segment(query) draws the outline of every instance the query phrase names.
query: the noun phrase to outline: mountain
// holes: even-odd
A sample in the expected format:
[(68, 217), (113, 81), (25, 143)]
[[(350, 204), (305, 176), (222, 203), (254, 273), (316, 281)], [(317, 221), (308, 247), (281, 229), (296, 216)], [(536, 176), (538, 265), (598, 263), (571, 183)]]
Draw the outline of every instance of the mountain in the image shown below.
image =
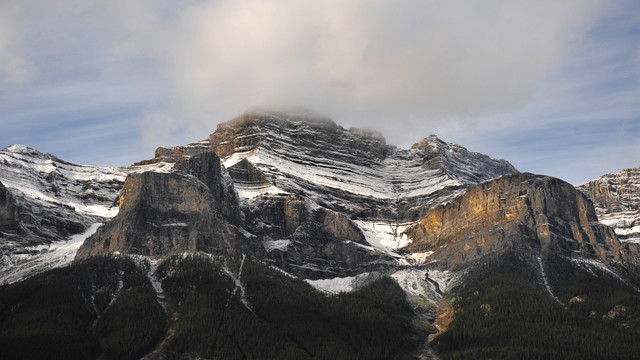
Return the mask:
[(640, 168), (625, 169), (615, 174), (606, 174), (585, 184), (579, 186), (578, 189), (587, 195), (593, 202), (600, 222), (613, 228), (620, 241), (631, 244), (640, 244)]
[[(0, 232), (7, 265), (0, 267), (2, 279), (13, 284), (0, 287), (0, 358), (35, 358), (47, 353), (47, 348), (73, 338), (76, 346), (60, 347), (54, 358), (368, 358), (630, 358), (640, 350), (635, 340), (640, 333), (640, 270), (633, 235), (634, 223), (626, 220), (638, 211), (637, 171), (624, 171), (575, 188), (561, 179), (519, 172), (505, 160), (493, 159), (431, 135), (405, 150), (387, 144), (379, 132), (343, 128), (328, 118), (308, 111), (286, 112), (253, 110), (221, 125), (205, 140), (183, 146), (157, 148), (154, 158), (125, 167), (108, 169), (71, 164), (17, 144), (0, 152)], [(72, 265), (32, 275), (68, 263), (75, 254)]]
[[(113, 222), (123, 222), (118, 232), (105, 234), (102, 230), (85, 242), (78, 255), (97, 254), (104, 244), (109, 244), (108, 251), (128, 252), (144, 255), (159, 255), (199, 250), (209, 253), (230, 252), (242, 249), (296, 276), (313, 280), (352, 276), (372, 271), (387, 271), (408, 266), (415, 260), (412, 255), (399, 250), (410, 241), (404, 231), (417, 222), (430, 209), (463, 193), (465, 186), (517, 171), (509, 162), (470, 152), (461, 146), (444, 142), (432, 135), (407, 150), (388, 145), (380, 134), (358, 129), (344, 129), (329, 119), (308, 113), (290, 114), (267, 112), (250, 112), (222, 125), (207, 139), (190, 145), (156, 150), (156, 157), (140, 164), (176, 164), (170, 173), (148, 175), (148, 181), (139, 181), (135, 189), (127, 184), (135, 180), (130, 176), (121, 199), (121, 212)], [(230, 204), (226, 217), (230, 226), (224, 235), (204, 236), (223, 240), (214, 244), (206, 244), (196, 239), (203, 234), (201, 220), (194, 218), (188, 207), (202, 209), (192, 201), (211, 195), (214, 204)], [(145, 217), (145, 224), (155, 224), (155, 228), (137, 226), (140, 234), (131, 235), (139, 222), (138, 215)], [(223, 197), (232, 190), (217, 191), (232, 183), (239, 198)], [(148, 209), (164, 209), (152, 220), (146, 219)], [(218, 168), (220, 162), (225, 169), (205, 178), (206, 169)], [(136, 214), (132, 216), (128, 203), (144, 204)], [(221, 217), (206, 209), (197, 213), (210, 219)], [(171, 204), (151, 204), (158, 197), (171, 200)], [(208, 185), (200, 188), (208, 194), (192, 195), (198, 184)], [(134, 239), (138, 242), (144, 240), (146, 245), (125, 243)], [(141, 186), (154, 188), (147, 193), (141, 193)], [(205, 223), (204, 228), (221, 228)]]

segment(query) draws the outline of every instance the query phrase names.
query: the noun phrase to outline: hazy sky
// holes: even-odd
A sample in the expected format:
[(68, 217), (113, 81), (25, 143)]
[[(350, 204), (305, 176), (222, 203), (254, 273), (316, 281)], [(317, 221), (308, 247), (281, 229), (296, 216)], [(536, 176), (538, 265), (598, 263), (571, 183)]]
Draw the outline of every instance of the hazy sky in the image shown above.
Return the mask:
[(117, 166), (152, 157), (156, 146), (180, 145), (206, 138), (217, 125), (256, 105), (302, 106), (330, 116), (343, 127), (367, 127), (381, 131), (390, 143), (406, 148), (432, 133), (447, 141), (512, 162), (519, 170), (551, 175), (579, 184), (605, 173), (640, 165), (640, 1), (636, 0), (388, 0), (163, 1), (159, 0), (0, 0), (0, 148), (19, 142), (73, 162)]

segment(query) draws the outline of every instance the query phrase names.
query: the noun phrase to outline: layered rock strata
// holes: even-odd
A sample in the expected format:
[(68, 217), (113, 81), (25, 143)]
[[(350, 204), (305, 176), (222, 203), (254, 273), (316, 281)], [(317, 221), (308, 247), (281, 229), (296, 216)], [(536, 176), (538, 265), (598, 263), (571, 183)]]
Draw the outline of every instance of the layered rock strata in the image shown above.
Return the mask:
[(413, 252), (431, 252), (430, 261), (437, 262), (439, 267), (453, 269), (491, 254), (514, 250), (538, 254), (549, 251), (571, 257), (583, 257), (596, 258), (605, 262), (626, 259), (628, 255), (609, 227), (599, 224), (592, 203), (571, 185), (559, 179), (525, 173), (504, 176), (469, 188), (465, 194), (448, 203), (435, 207), (421, 221), (406, 232), (412, 242), (406, 249)]
[(620, 241), (635, 244), (640, 244), (640, 168), (625, 169), (615, 174), (606, 174), (596, 179), (578, 187), (578, 189), (586, 195), (593, 201), (599, 220), (603, 223), (613, 228)]

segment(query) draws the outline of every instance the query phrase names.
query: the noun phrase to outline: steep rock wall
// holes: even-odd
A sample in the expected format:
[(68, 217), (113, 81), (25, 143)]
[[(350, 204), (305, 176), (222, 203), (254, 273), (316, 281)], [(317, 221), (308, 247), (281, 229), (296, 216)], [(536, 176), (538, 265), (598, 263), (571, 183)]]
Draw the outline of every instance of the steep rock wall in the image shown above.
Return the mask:
[(83, 244), (78, 253), (79, 258), (113, 252), (120, 252), (156, 256), (179, 252), (203, 251), (214, 254), (223, 254), (242, 250), (245, 246), (240, 242), (242, 238), (233, 223), (241, 221), (238, 204), (233, 191), (229, 191), (220, 168), (219, 161), (214, 152), (200, 154), (175, 165), (176, 171), (167, 173), (155, 172), (146, 172), (130, 174), (127, 178), (120, 196), (120, 211), (112, 221), (108, 222)]
[(525, 173), (504, 176), (469, 188), (464, 195), (433, 209), (415, 226), (407, 230), (407, 234), (413, 241), (407, 249), (414, 252), (434, 251), (430, 259), (439, 261), (445, 268), (454, 268), (492, 253), (515, 249), (538, 252), (549, 250), (571, 256), (581, 255), (600, 258), (605, 261), (623, 259), (627, 255), (610, 227), (599, 224), (591, 202), (571, 185), (559, 179)]

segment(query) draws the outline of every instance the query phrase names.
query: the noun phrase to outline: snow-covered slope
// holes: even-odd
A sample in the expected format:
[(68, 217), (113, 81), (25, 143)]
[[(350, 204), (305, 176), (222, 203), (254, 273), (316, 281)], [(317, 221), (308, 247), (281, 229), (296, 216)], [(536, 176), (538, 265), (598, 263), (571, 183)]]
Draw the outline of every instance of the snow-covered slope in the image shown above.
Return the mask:
[(613, 174), (606, 174), (577, 188), (583, 192), (593, 201), (600, 222), (613, 228), (620, 241), (636, 243), (640, 243), (640, 168), (629, 168)]
[(11, 195), (14, 204), (18, 209), (18, 226), (13, 229), (4, 229), (0, 236), (6, 240), (24, 241), (32, 245), (37, 245), (65, 239), (67, 236), (82, 232), (91, 224), (114, 216), (119, 209), (115, 200), (127, 174), (122, 169), (80, 165), (70, 163), (49, 154), (43, 154), (36, 150), (22, 145), (12, 145), (0, 151), (0, 181)]
[(67, 262), (72, 260), (81, 242), (75, 235), (95, 231), (95, 223), (101, 223), (118, 213), (117, 197), (126, 177), (126, 170), (118, 168), (107, 168), (74, 164), (23, 145), (12, 145), (0, 151), (0, 201), (0, 280), (15, 280), (21, 276)]
[(24, 248), (19, 254), (12, 254), (5, 257), (4, 261), (0, 267), (0, 284), (15, 282), (35, 274), (40, 273), (53, 268), (63, 266), (71, 262), (75, 257), (76, 253), (86, 238), (92, 235), (103, 223), (95, 223), (90, 226), (83, 233), (71, 236), (68, 240), (54, 241), (53, 243)]

